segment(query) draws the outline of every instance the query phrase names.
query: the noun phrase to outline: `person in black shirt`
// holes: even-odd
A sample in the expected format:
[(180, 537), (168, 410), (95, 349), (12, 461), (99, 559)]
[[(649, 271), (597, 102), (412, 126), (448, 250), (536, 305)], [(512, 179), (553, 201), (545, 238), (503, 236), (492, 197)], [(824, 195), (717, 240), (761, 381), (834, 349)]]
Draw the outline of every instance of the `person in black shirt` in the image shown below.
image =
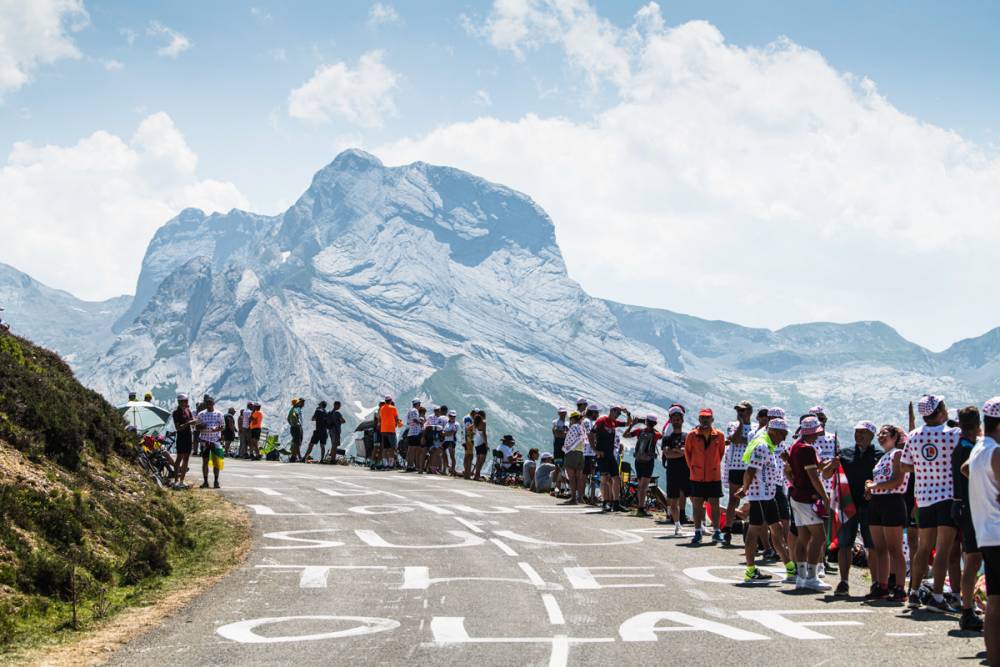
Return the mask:
[(672, 405), (668, 411), (669, 425), (661, 441), (661, 459), (666, 470), (667, 496), (674, 525), (674, 534), (679, 536), (684, 517), (687, 498), (690, 493), (690, 472), (684, 454), (684, 444), (687, 434), (684, 430), (685, 409), (679, 405)]
[(961, 597), (962, 609), (959, 628), (964, 631), (982, 631), (984, 623), (974, 612), (974, 593), (982, 558), (972, 520), (969, 502), (968, 480), (961, 472), (961, 467), (968, 459), (981, 433), (981, 423), (979, 410), (974, 405), (958, 410), (961, 439), (952, 456), (952, 472), (954, 487), (953, 517), (960, 530), (962, 548), (964, 559), (961, 581)]
[(302, 459), (303, 463), (309, 459), (314, 446), (318, 443), (320, 445), (321, 461), (325, 455), (325, 449), (327, 441), (327, 433), (328, 420), (325, 401), (320, 401), (311, 419), (315, 425), (306, 453)]
[(848, 577), (853, 555), (852, 550), (860, 527), (865, 548), (871, 550), (874, 545), (871, 535), (868, 514), (869, 501), (866, 497), (866, 482), (873, 479), (873, 469), (885, 452), (878, 446), (872, 443), (878, 430), (874, 423), (867, 421), (861, 421), (855, 427), (854, 437), (855, 443), (853, 448), (841, 450), (839, 454), (839, 461), (844, 470), (856, 509), (855, 515), (843, 522), (838, 533), (838, 563), (841, 580), (833, 595), (842, 596), (849, 595)]
[[(326, 419), (327, 431), (331, 441), (331, 462), (336, 462), (337, 450), (341, 444), (341, 438), (342, 426), (346, 421), (340, 411), (341, 405), (341, 401), (334, 401), (332, 410), (326, 412)], [(321, 463), (324, 458), (321, 457)]]
[(193, 435), (192, 426), (197, 422), (189, 406), (189, 400), (187, 394), (177, 394), (177, 407), (172, 414), (172, 418), (176, 432), (176, 473), (177, 477), (176, 488), (185, 488), (184, 481), (193, 447)]

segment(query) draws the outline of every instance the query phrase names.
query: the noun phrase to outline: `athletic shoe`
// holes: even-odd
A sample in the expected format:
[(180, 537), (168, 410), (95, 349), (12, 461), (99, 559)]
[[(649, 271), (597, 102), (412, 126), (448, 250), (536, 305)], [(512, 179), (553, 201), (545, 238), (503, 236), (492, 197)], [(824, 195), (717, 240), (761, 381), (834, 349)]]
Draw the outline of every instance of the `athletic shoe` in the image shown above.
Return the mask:
[(649, 512), (642, 508), (640, 508), (635, 511), (635, 516), (640, 517), (648, 517), (652, 516)]
[(825, 566), (822, 562), (817, 565), (817, 572), (816, 577), (820, 579), (825, 578), (826, 574), (825, 570)]
[(691, 545), (701, 545), (703, 537), (701, 530), (696, 530), (691, 540)]
[(947, 602), (942, 595), (934, 594), (931, 597), (925, 605), (925, 610), (938, 613), (947, 613), (951, 611), (950, 605)]
[(611, 509), (608, 504), (609, 503), (603, 502), (602, 501), (601, 507), (601, 511), (602, 513), (611, 511)]
[(845, 581), (841, 581), (837, 586), (834, 592), (834, 595), (840, 597), (848, 597), (850, 593), (849, 592), (849, 584)]
[(761, 572), (756, 566), (751, 566), (746, 569), (744, 575), (744, 582), (747, 583), (766, 581), (772, 579), (772, 575)]
[(674, 527), (674, 536), (679, 536), (680, 534), (680, 524), (675, 522)]
[(628, 509), (619, 503), (616, 503), (613, 508), (613, 511), (621, 513), (629, 511), (628, 510)]
[(210, 488), (208, 482), (203, 482), (203, 484), (198, 487), (202, 489), (206, 489)]
[(903, 602), (907, 601), (907, 595), (905, 590), (899, 586), (890, 586), (888, 597), (886, 599), (891, 602)]
[(800, 590), (805, 588), (805, 583), (806, 579), (804, 577), (796, 575), (795, 580), (795, 589)]
[(815, 577), (810, 579), (804, 579), (802, 587), (809, 590), (818, 591), (829, 591), (832, 587)]
[(865, 600), (874, 600), (885, 599), (889, 597), (890, 593), (888, 588), (883, 588), (879, 583), (873, 583), (869, 592), (864, 597)]
[(713, 543), (721, 543), (723, 540), (722, 534), (720, 530), (716, 529), (713, 533), (712, 540)]
[(911, 609), (919, 609), (922, 605), (919, 593), (916, 591), (911, 590), (908, 595), (907, 602), (907, 606)]
[(786, 576), (782, 583), (793, 583), (798, 584), (797, 570), (796, 566), (794, 562), (790, 562), (785, 564)]
[(946, 592), (943, 594), (946, 602), (949, 606), (949, 611), (956, 613), (962, 611), (962, 606), (960, 597), (959, 597), (952, 592)]
[(977, 616), (973, 609), (963, 609), (960, 621), (960, 630), (975, 632), (982, 632), (984, 627), (984, 621), (978, 616)]
[(214, 488), (217, 489), (222, 489), (218, 481), (214, 482)]
[(778, 559), (778, 555), (773, 548), (769, 548), (762, 554), (762, 559), (766, 561), (775, 561)]
[[(723, 537), (723, 545), (726, 546), (730, 546), (732, 541), (732, 536), (731, 532), (726, 532)], [(714, 538), (713, 536), (713, 540), (714, 542)], [(717, 530), (716, 533), (718, 532)]]

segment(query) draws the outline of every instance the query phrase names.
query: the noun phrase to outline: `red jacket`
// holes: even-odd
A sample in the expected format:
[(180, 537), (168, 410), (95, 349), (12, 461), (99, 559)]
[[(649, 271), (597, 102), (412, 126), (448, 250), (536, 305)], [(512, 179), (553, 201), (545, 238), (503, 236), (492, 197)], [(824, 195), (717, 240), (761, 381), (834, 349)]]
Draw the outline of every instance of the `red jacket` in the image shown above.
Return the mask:
[(713, 427), (706, 439), (699, 428), (694, 428), (685, 438), (684, 453), (690, 472), (690, 482), (712, 482), (721, 481), (721, 463), (725, 449), (725, 436), (723, 432)]

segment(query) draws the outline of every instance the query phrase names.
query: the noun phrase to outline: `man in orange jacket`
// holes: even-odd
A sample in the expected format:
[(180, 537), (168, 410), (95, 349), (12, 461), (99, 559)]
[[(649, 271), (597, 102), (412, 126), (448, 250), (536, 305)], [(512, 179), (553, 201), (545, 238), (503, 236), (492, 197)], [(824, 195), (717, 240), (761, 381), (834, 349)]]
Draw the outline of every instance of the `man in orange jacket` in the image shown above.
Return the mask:
[(397, 442), (396, 429), (402, 424), (398, 417), (398, 412), (391, 396), (385, 395), (383, 403), (379, 409), (379, 435), (383, 460), (386, 467), (392, 468), (395, 463), (395, 450)]
[(702, 525), (704, 518), (704, 505), (707, 499), (710, 505), (715, 528), (712, 541), (716, 543), (722, 543), (722, 536), (719, 527), (719, 500), (722, 496), (721, 463), (725, 450), (725, 433), (713, 427), (714, 417), (712, 409), (704, 408), (699, 412), (699, 425), (686, 436), (684, 447), (685, 456), (690, 472), (690, 480), (695, 529), (691, 543), (696, 545), (702, 543)]

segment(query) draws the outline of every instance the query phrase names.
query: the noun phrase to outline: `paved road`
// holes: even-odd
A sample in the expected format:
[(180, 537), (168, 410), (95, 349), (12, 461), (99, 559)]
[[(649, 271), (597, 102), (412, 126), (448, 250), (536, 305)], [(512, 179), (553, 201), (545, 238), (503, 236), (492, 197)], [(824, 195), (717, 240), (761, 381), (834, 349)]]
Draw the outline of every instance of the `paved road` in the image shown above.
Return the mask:
[[(820, 594), (799, 594), (780, 584), (746, 586), (740, 583), (742, 548), (694, 547), (651, 520), (563, 507), (552, 497), (482, 483), (346, 467), (229, 461), (223, 474), (225, 496), (251, 507), (255, 542), (247, 563), (159, 629), (125, 647), (111, 662), (125, 665), (198, 665), (425, 664), (528, 665), (681, 663), (686, 665), (953, 664), (978, 664), (984, 655), (982, 638), (959, 634), (955, 617), (905, 611), (902, 606), (839, 600)], [(867, 587), (855, 570), (852, 588), (861, 595)]]

